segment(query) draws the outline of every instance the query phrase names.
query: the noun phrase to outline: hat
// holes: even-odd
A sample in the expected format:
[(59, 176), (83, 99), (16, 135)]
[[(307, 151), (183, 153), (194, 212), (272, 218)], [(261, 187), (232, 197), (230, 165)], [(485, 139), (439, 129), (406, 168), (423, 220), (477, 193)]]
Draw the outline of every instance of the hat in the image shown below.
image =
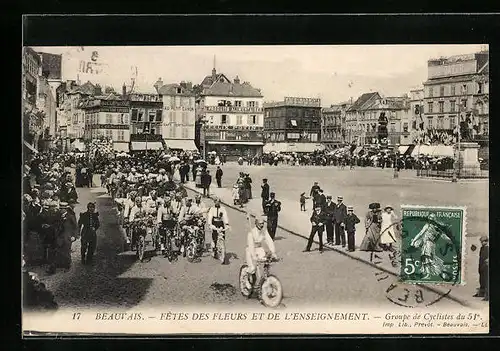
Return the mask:
[(353, 206), (347, 206), (347, 210), (349, 211), (353, 211)]
[(393, 210), (395, 209), (390, 205), (386, 205), (384, 208), (384, 210), (387, 210), (389, 208)]
[(327, 195), (326, 198), (328, 199), (332, 199), (332, 196), (331, 195)]
[(60, 202), (59, 206), (61, 210), (62, 209), (67, 209), (68, 207), (68, 203), (66, 202)]
[(380, 209), (380, 203), (370, 203), (369, 205), (369, 209)]
[(481, 236), (480, 238), (480, 242), (489, 242), (489, 238), (486, 236)]
[(320, 209), (323, 207), (321, 205), (317, 205), (313, 208), (316, 209)]
[(343, 200), (343, 196), (337, 196), (337, 200)]
[(270, 195), (271, 196), (275, 196), (275, 192), (271, 192)]
[(263, 178), (263, 181), (266, 182), (269, 180), (267, 178)]

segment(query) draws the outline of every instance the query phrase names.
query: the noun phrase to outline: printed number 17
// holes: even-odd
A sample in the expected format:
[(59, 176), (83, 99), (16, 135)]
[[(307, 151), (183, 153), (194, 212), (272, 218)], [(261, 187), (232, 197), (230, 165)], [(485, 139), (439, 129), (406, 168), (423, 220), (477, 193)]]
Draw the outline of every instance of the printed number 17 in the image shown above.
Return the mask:
[(78, 313), (73, 313), (73, 320), (79, 320), (81, 316), (81, 313), (77, 312)]
[(412, 258), (407, 258), (405, 261), (404, 269), (404, 273), (408, 275), (414, 274), (416, 270), (416, 266), (418, 266), (420, 265), (420, 261), (416, 260), (414, 262)]

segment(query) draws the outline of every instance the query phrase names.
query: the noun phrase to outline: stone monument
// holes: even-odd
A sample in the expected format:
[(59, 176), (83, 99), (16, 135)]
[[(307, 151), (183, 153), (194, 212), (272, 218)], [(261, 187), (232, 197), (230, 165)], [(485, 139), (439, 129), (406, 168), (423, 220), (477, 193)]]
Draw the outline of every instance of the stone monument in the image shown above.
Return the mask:
[(480, 174), (480, 166), (478, 154), (478, 151), (480, 147), (478, 143), (472, 142), (461, 142), (459, 148), (457, 143), (454, 145), (455, 159), (455, 169), (458, 169), (460, 178), (466, 177), (475, 176)]

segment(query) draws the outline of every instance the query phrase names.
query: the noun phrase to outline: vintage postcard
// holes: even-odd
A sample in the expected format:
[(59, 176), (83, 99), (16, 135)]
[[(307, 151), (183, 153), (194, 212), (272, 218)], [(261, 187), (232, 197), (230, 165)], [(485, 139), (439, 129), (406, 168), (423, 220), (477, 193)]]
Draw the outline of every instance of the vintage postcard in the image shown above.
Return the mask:
[(489, 193), (489, 47), (481, 45), (400, 45), (144, 46), (23, 47), (22, 98), (23, 142), (23, 335), (104, 335), (297, 334), (473, 334), (489, 332)]

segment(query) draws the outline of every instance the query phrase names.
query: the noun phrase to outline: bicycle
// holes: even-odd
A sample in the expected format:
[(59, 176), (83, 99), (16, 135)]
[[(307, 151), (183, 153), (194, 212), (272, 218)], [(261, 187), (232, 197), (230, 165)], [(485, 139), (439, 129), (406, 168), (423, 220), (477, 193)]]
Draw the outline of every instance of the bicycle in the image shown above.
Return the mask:
[(217, 241), (215, 246), (213, 249), (213, 257), (220, 260), (221, 264), (225, 263), (226, 254), (225, 235), (227, 230), (229, 230), (228, 226), (224, 228), (217, 228), (218, 235), (217, 236)]
[(248, 265), (242, 265), (240, 269), (239, 282), (240, 290), (243, 296), (250, 299), (252, 293), (256, 293), (259, 300), (264, 306), (274, 308), (281, 304), (283, 296), (283, 289), (280, 280), (274, 275), (270, 273), (270, 269), (273, 263), (280, 261), (282, 259), (276, 259), (269, 256), (262, 260), (258, 260), (256, 266), (255, 280), (252, 285), (251, 273), (250, 275), (248, 271)]
[(162, 225), (159, 229), (162, 233), (160, 241), (161, 240), (162, 241), (164, 245), (164, 249), (161, 253), (171, 262), (174, 260), (175, 256), (173, 248), (173, 241), (175, 241), (177, 236), (177, 226), (169, 227)]
[(198, 225), (193, 225), (191, 226), (184, 226), (183, 228), (187, 233), (187, 237), (184, 239), (187, 239), (187, 247), (185, 247), (185, 252), (189, 261), (193, 261), (197, 257), (201, 256), (202, 250), (201, 252), (204, 239), (204, 235), (202, 236), (204, 233)]
[(146, 237), (148, 234), (152, 236), (153, 232), (152, 230), (153, 224), (153, 220), (151, 216), (149, 216), (138, 220), (134, 227), (132, 235), (135, 240), (131, 241), (136, 244), (136, 257), (142, 262), (144, 259), (146, 248)]

